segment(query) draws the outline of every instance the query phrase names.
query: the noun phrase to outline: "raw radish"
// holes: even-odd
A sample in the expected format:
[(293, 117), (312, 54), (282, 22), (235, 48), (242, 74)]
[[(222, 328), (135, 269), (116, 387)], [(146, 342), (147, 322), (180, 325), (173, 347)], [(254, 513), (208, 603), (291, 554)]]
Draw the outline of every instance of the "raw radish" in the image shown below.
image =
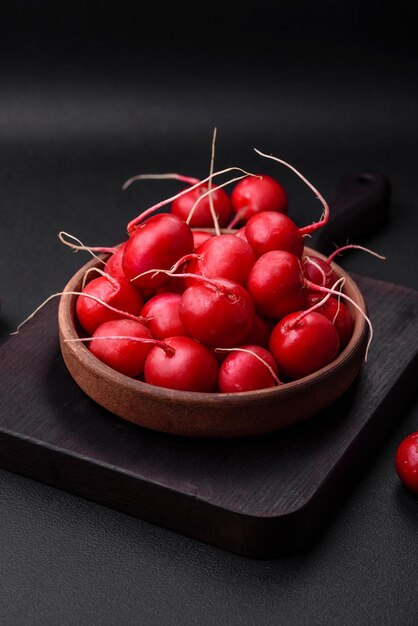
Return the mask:
[(256, 311), (263, 316), (273, 319), (279, 319), (296, 310), (304, 309), (306, 305), (307, 290), (303, 289), (303, 277), (301, 264), (299, 259), (291, 253), (283, 251), (272, 251), (265, 254), (256, 261), (249, 275), (247, 286), (248, 291), (253, 299)]
[(240, 285), (232, 281), (224, 279), (209, 279), (198, 277), (201, 281), (187, 288), (182, 296), (180, 307), (180, 318), (184, 327), (189, 335), (210, 346), (223, 347), (232, 347), (238, 345), (249, 332), (253, 324), (254, 312), (253, 302), (247, 291)]
[(418, 432), (415, 432), (408, 435), (400, 444), (396, 452), (395, 463), (396, 471), (403, 484), (413, 493), (418, 494)]
[(331, 263), (334, 261), (335, 257), (348, 250), (352, 250), (354, 249), (366, 252), (382, 260), (387, 258), (371, 250), (356, 244), (348, 244), (337, 249), (325, 260), (307, 255), (302, 258), (304, 276), (310, 281), (319, 285), (330, 287), (334, 284), (337, 279), (336, 275), (332, 268)]
[(169, 337), (185, 335), (186, 333), (179, 316), (179, 311), (181, 296), (176, 293), (162, 293), (151, 298), (144, 306), (141, 312), (141, 316), (147, 319), (147, 326), (154, 337), (161, 340)]
[(245, 179), (238, 183), (234, 189), (231, 196), (231, 201), (232, 207), (236, 215), (231, 227), (240, 221), (248, 222), (251, 217), (257, 213), (263, 211), (276, 211), (282, 213), (287, 213), (288, 201), (285, 191), (281, 185), (275, 180), (269, 176), (260, 174), (258, 178), (251, 178)]
[[(144, 343), (131, 339), (136, 337), (151, 340), (153, 337), (149, 329), (142, 323), (131, 320), (121, 319), (106, 322), (97, 328), (92, 335), (92, 339), (89, 344), (90, 351), (100, 360), (113, 369), (127, 376), (134, 377), (140, 375), (143, 371), (146, 359), (150, 351), (154, 346), (150, 343)], [(117, 339), (106, 339), (111, 336), (122, 337)]]
[[(196, 228), (208, 228), (213, 227), (213, 219), (210, 207), (210, 197), (212, 197), (214, 208), (218, 221), (220, 227), (225, 227), (229, 222), (231, 215), (231, 205), (229, 197), (224, 190), (218, 188), (214, 185), (210, 196), (205, 197), (197, 206), (189, 222), (190, 226)], [(200, 187), (196, 188), (174, 200), (171, 206), (171, 212), (186, 221), (192, 209), (199, 197), (208, 191), (208, 186), (203, 184)]]
[[(124, 273), (135, 286), (147, 289), (155, 289), (170, 281), (166, 273), (156, 271), (160, 269), (169, 270), (180, 258), (193, 252), (194, 245), (192, 232), (185, 222), (175, 215), (167, 214), (160, 214), (151, 217), (137, 226), (126, 244), (122, 262)], [(155, 268), (155, 274), (146, 274), (138, 278), (141, 274)]]
[(257, 345), (247, 344), (235, 348), (232, 348), (220, 367), (218, 377), (218, 383), (219, 391), (223, 393), (232, 393), (250, 391), (277, 386), (280, 382), (277, 376), (277, 365), (272, 355), (265, 349)]
[(304, 277), (314, 283), (323, 286), (330, 287), (337, 281), (337, 277), (329, 262), (315, 256), (306, 255), (302, 259), (302, 265)]
[(215, 358), (208, 348), (190, 337), (179, 336), (166, 339), (165, 343), (174, 350), (174, 354), (169, 354), (160, 348), (156, 347), (151, 350), (145, 363), (144, 374), (146, 383), (163, 387), (185, 391), (212, 392), (216, 384), (218, 372), (218, 366)]
[[(110, 277), (102, 276), (94, 279), (85, 286), (82, 292), (94, 296), (104, 302), (121, 311), (137, 316), (139, 315), (143, 305), (143, 299), (141, 293), (126, 281), (120, 282)], [(91, 334), (95, 331), (97, 327), (108, 321), (121, 318), (123, 314), (117, 313), (104, 306), (99, 302), (90, 298), (81, 295), (77, 298), (76, 307), (76, 311), (77, 317), (84, 330)]]
[[(335, 327), (339, 336), (341, 350), (348, 344), (353, 334), (354, 324), (351, 314), (348, 308), (343, 302), (339, 302), (335, 297), (331, 297), (315, 311), (325, 316)], [(323, 299), (322, 296), (314, 294), (309, 294), (307, 300), (308, 307), (311, 307), (317, 304)]]
[(291, 219), (284, 214), (271, 211), (263, 211), (253, 216), (248, 222), (245, 228), (245, 236), (249, 244), (254, 251), (257, 257), (274, 250), (282, 250), (290, 252), (296, 256), (301, 258), (304, 247), (304, 240), (301, 231)]
[(243, 340), (243, 343), (256, 345), (267, 348), (268, 347), (269, 339), (272, 329), (272, 323), (256, 313), (254, 316), (253, 324), (249, 332)]
[(104, 268), (105, 272), (119, 280), (128, 280), (124, 272), (122, 262), (124, 252), (125, 248), (127, 242), (123, 242), (119, 247), (107, 260)]
[(214, 236), (213, 233), (207, 232), (208, 231), (203, 231), (193, 230), (194, 247), (195, 251), (202, 243), (208, 239), (209, 239)]
[[(219, 235), (211, 238), (203, 242), (195, 251), (196, 257), (192, 259), (188, 267), (188, 272), (194, 274), (200, 274), (209, 278), (225, 278), (246, 286), (247, 279), (256, 259), (254, 253), (249, 245), (243, 240), (233, 235)], [(188, 281), (189, 285), (193, 283), (193, 278)]]
[(298, 379), (313, 373), (330, 363), (337, 355), (339, 351), (339, 339), (338, 334), (332, 323), (324, 316), (314, 311), (310, 312), (296, 311), (283, 318), (274, 328), (270, 338), (269, 349), (278, 363), (279, 371), (292, 380)]

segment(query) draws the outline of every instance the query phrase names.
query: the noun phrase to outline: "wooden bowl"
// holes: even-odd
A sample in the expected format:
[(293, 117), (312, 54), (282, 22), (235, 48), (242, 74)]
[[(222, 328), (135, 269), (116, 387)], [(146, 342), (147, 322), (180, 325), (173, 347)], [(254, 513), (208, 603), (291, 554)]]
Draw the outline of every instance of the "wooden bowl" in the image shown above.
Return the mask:
[[(356, 308), (349, 305), (354, 321), (354, 331), (349, 343), (333, 362), (313, 374), (280, 387), (247, 392), (223, 394), (219, 393), (186, 392), (158, 387), (132, 379), (115, 371), (97, 359), (82, 342), (65, 342), (78, 336), (75, 321), (75, 309), (76, 295), (63, 295), (60, 301), (58, 317), (61, 350), (66, 365), (71, 375), (84, 392), (99, 404), (120, 417), (141, 426), (161, 432), (194, 437), (233, 437), (248, 436), (271, 432), (312, 417), (343, 394), (353, 382), (363, 363), (368, 335), (367, 324)], [(366, 312), (366, 306), (363, 297), (353, 280), (337, 264), (331, 264), (338, 277), (345, 276), (344, 291)], [(96, 265), (98, 261), (92, 260), (80, 269), (68, 283), (64, 291), (79, 291), (85, 271)], [(307, 254), (326, 259), (323, 255), (305, 247)]]

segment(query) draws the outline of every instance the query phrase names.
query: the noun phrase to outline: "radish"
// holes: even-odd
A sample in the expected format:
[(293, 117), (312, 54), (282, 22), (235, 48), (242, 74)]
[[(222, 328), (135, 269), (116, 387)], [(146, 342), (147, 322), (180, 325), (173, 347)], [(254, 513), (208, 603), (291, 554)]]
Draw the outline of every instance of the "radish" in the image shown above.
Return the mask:
[[(143, 305), (143, 299), (141, 293), (126, 281), (119, 281), (109, 276), (100, 276), (87, 284), (78, 298), (76, 304), (76, 311), (77, 317), (81, 325), (87, 332), (92, 333), (102, 324), (108, 321), (122, 317), (124, 312), (128, 313), (135, 316), (139, 315)], [(95, 296), (95, 299), (85, 297), (81, 297), (85, 294)], [(109, 308), (103, 305), (101, 301), (112, 306), (114, 308)], [(114, 312), (118, 308), (121, 312)]]
[(265, 349), (257, 345), (248, 344), (235, 348), (224, 349), (230, 352), (220, 367), (218, 377), (218, 386), (221, 393), (231, 393), (249, 391), (273, 387), (281, 384), (277, 376), (277, 365), (272, 355)]
[(347, 250), (357, 249), (368, 253), (382, 260), (387, 258), (371, 250), (359, 245), (353, 244), (348, 244), (337, 249), (325, 260), (318, 258), (319, 257), (304, 256), (302, 260), (304, 276), (312, 282), (322, 286), (331, 287), (337, 279), (336, 275), (331, 266), (336, 256)]
[(256, 311), (263, 316), (273, 319), (278, 319), (296, 310), (306, 308), (306, 291), (304, 287), (301, 263), (298, 258), (289, 252), (276, 250), (268, 252), (259, 258), (254, 265), (248, 277), (247, 288), (254, 302)]
[[(343, 302), (339, 302), (336, 298), (331, 297), (319, 307), (315, 309), (315, 311), (325, 316), (334, 326), (339, 336), (341, 350), (347, 345), (352, 336), (354, 325), (353, 319), (348, 308)], [(309, 294), (307, 300), (308, 307), (311, 307), (317, 304), (323, 300), (322, 296), (314, 294)]]
[(254, 316), (253, 324), (248, 334), (243, 338), (243, 343), (256, 345), (267, 348), (268, 346), (269, 339), (272, 329), (271, 323), (261, 316), (256, 313)]
[(166, 339), (165, 344), (174, 350), (174, 354), (170, 354), (158, 347), (153, 348), (150, 352), (145, 363), (144, 374), (146, 383), (172, 389), (187, 391), (209, 392), (214, 390), (217, 381), (218, 367), (215, 357), (208, 348), (190, 337), (180, 336)]
[[(256, 259), (255, 255), (248, 243), (234, 235), (219, 235), (211, 238), (202, 243), (195, 251), (196, 255), (191, 261), (188, 267), (188, 273), (197, 273), (210, 278), (215, 278), (219, 277), (234, 281), (244, 286)], [(192, 279), (187, 283), (192, 285)]]
[(296, 256), (301, 258), (304, 247), (304, 240), (301, 234), (301, 231), (291, 219), (284, 214), (271, 211), (264, 211), (253, 216), (248, 222), (245, 228), (245, 237), (258, 258), (267, 252), (274, 250), (282, 250), (290, 252)]
[(213, 237), (213, 233), (205, 231), (192, 230), (192, 234), (193, 232), (194, 246), (194, 250), (196, 250), (203, 242), (212, 237)]
[[(229, 197), (226, 192), (221, 189), (213, 186), (211, 195), (204, 198), (197, 206), (188, 224), (192, 227), (198, 228), (213, 227), (213, 219), (210, 206), (210, 198), (212, 198), (214, 207), (218, 220), (219, 226), (224, 228), (228, 224), (231, 214), (231, 205)], [(208, 191), (208, 187), (203, 184), (201, 186), (192, 190), (188, 193), (175, 199), (171, 206), (171, 212), (186, 221), (197, 200)]]
[(119, 280), (128, 280), (124, 272), (122, 262), (125, 249), (127, 242), (123, 242), (108, 259), (105, 264), (104, 271), (110, 275)]
[[(128, 223), (127, 228), (129, 235), (136, 229), (138, 225), (158, 210), (174, 201), (178, 198), (193, 191), (205, 183), (212, 180), (216, 176), (221, 175), (233, 171), (240, 171), (246, 176), (255, 176), (239, 167), (230, 167), (211, 174), (205, 179), (199, 181), (188, 189), (186, 189), (154, 205), (141, 213), (135, 218)], [(205, 197), (210, 196), (212, 190), (208, 189), (207, 193), (200, 195), (195, 204)], [(219, 188), (240, 179), (244, 177), (240, 177), (237, 179), (233, 179), (219, 186)]]
[(184, 327), (189, 335), (210, 346), (225, 347), (232, 347), (238, 345), (248, 333), (252, 327), (254, 315), (254, 308), (252, 300), (247, 291), (240, 285), (232, 281), (224, 279), (209, 279), (196, 275), (184, 274), (191, 277), (196, 278), (200, 281), (187, 288), (181, 297), (180, 310), (180, 318)]
[(155, 338), (160, 339), (165, 339), (169, 337), (184, 335), (186, 334), (185, 330), (180, 319), (179, 311), (181, 296), (176, 293), (162, 293), (151, 298), (144, 306), (141, 312), (141, 316), (147, 319), (147, 327)]
[[(132, 338), (139, 338), (152, 340), (152, 335), (149, 329), (142, 323), (126, 319), (119, 319), (106, 322), (98, 327), (93, 334), (89, 346), (90, 351), (100, 360), (113, 369), (127, 376), (134, 377), (140, 375), (143, 371), (146, 359), (150, 351), (154, 346), (150, 343), (143, 343), (135, 340)], [(121, 338), (108, 339), (112, 336)]]
[(269, 349), (278, 363), (279, 371), (292, 380), (303, 377), (315, 372), (331, 362), (337, 356), (340, 344), (338, 334), (334, 326), (325, 316), (313, 311), (296, 311), (284, 317), (274, 328), (270, 338)]
[(302, 266), (304, 277), (314, 283), (323, 286), (330, 287), (337, 281), (337, 277), (329, 263), (329, 262), (317, 257), (314, 257), (307, 255), (302, 258)]
[(262, 211), (276, 211), (282, 213), (287, 213), (288, 201), (285, 191), (281, 185), (275, 180), (269, 176), (265, 175), (261, 175), (257, 178), (251, 178), (245, 179), (237, 184), (232, 193), (231, 198), (232, 207), (236, 215), (233, 221), (229, 226), (231, 228), (242, 220), (246, 222), (255, 214)]
[[(133, 284), (140, 288), (153, 289), (160, 287), (168, 282), (169, 278), (166, 274), (156, 270), (163, 269), (167, 270), (182, 257), (193, 252), (194, 245), (192, 232), (185, 222), (175, 215), (167, 214), (161, 214), (152, 217), (137, 226), (125, 246), (122, 263), (124, 273)], [(151, 269), (155, 267), (155, 274), (146, 274), (139, 278), (138, 276)]]

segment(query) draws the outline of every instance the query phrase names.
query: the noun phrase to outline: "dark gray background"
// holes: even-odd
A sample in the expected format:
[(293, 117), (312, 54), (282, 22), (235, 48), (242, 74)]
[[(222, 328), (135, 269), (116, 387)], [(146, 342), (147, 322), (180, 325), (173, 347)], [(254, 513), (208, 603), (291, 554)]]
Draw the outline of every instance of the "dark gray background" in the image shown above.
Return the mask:
[[(61, 247), (55, 234), (63, 228), (91, 244), (111, 244), (123, 236), (125, 223), (148, 205), (179, 188), (175, 183), (143, 183), (122, 194), (120, 185), (136, 172), (178, 171), (201, 178), (208, 172), (212, 126), (218, 125), (217, 168), (233, 164), (277, 175), (289, 191), (291, 215), (302, 225), (316, 218), (319, 205), (297, 179), (253, 155), (256, 146), (295, 163), (329, 198), (340, 175), (357, 168), (381, 169), (393, 183), (390, 225), (370, 236), (366, 244), (389, 257), (385, 263), (359, 254), (346, 257), (343, 266), (378, 278), (417, 288), (418, 183), (417, 178), (417, 60), (411, 11), (406, 3), (348, 2), (333, 3), (283, 2), (273, 8), (260, 2), (249, 11), (231, 2), (229, 16), (221, 3), (175, 7), (160, 1), (144, 7), (121, 2), (109, 9), (77, 2), (55, 8), (47, 2), (16, 2), (13, 9), (4, 9), (0, 25), (0, 283), (2, 339), (51, 292), (59, 291), (85, 258)], [(250, 561), (188, 539), (20, 477), (0, 470), (0, 622), (4, 624), (282, 624), (416, 624), (418, 617), (417, 550), (418, 499), (401, 487), (393, 469), (394, 452), (402, 437), (418, 428), (418, 407), (415, 400), (397, 420), (395, 425), (319, 538), (303, 554), (273, 561)], [(209, 23), (209, 35), (202, 34), (202, 22)]]

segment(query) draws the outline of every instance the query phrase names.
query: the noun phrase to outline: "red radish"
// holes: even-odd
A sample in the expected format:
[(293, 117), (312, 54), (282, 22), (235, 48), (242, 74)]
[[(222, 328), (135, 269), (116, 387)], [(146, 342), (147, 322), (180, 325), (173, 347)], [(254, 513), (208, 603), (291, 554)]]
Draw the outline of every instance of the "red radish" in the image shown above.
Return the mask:
[[(246, 176), (255, 176), (239, 167), (232, 167), (213, 173), (211, 170), (211, 173), (207, 178), (200, 181), (193, 185), (188, 189), (186, 189), (173, 196), (162, 201), (154, 205), (141, 213), (135, 218), (128, 223), (127, 230), (130, 235), (138, 225), (146, 219), (153, 213), (184, 195), (189, 193), (203, 184), (209, 182), (210, 187), (210, 181), (216, 176), (227, 173), (231, 171), (240, 171)], [(239, 177), (238, 179), (234, 179), (219, 186), (219, 188), (242, 178), (244, 177)], [(205, 193), (208, 193), (212, 190), (209, 190)], [(199, 201), (199, 197), (197, 201)]]
[(330, 287), (336, 282), (337, 277), (331, 266), (331, 264), (338, 255), (345, 251), (355, 249), (361, 250), (370, 254), (384, 261), (387, 258), (365, 247), (354, 244), (350, 244), (337, 249), (325, 260), (307, 255), (302, 258), (304, 276), (310, 281), (319, 285)]
[[(206, 196), (197, 206), (189, 222), (190, 227), (200, 228), (213, 227), (213, 219), (210, 207), (210, 197), (212, 197), (215, 212), (218, 218), (219, 226), (224, 227), (228, 224), (231, 214), (231, 205), (229, 197), (226, 192), (219, 188), (213, 185), (211, 196)], [(193, 189), (188, 193), (179, 197), (173, 201), (171, 208), (171, 212), (186, 221), (192, 209), (199, 197), (208, 191), (208, 186), (202, 184), (201, 186)]]
[(226, 347), (232, 347), (238, 345), (248, 333), (252, 325), (254, 316), (254, 309), (252, 299), (246, 290), (240, 285), (232, 281), (224, 279), (208, 279), (201, 277), (197, 277), (202, 281), (191, 286), (183, 293), (180, 306), (180, 318), (188, 334), (209, 346)]
[[(127, 376), (134, 377), (139, 375), (143, 372), (146, 358), (153, 347), (152, 343), (142, 343), (131, 338), (140, 338), (152, 340), (152, 335), (148, 328), (142, 323), (131, 320), (123, 319), (107, 321), (96, 329), (89, 344), (90, 351), (100, 360), (113, 369)], [(111, 336), (122, 337), (118, 339), (106, 339)]]
[(316, 284), (328, 287), (331, 287), (337, 281), (337, 277), (328, 261), (307, 255), (302, 258), (302, 267), (305, 278)]
[(231, 198), (232, 207), (236, 215), (234, 222), (231, 227), (241, 220), (247, 222), (255, 214), (262, 211), (276, 211), (282, 213), (287, 213), (288, 201), (285, 191), (281, 185), (275, 180), (269, 176), (265, 175), (261, 175), (257, 178), (248, 178), (243, 180), (237, 184), (232, 193)]
[(125, 248), (127, 242), (123, 242), (119, 247), (107, 260), (104, 268), (105, 272), (119, 280), (128, 280), (123, 270), (122, 261)]
[[(353, 319), (347, 306), (343, 302), (339, 302), (335, 297), (331, 297), (315, 311), (325, 316), (328, 320), (332, 322), (338, 333), (340, 341), (340, 350), (342, 350), (348, 343), (353, 333), (354, 324)], [(307, 303), (309, 307), (311, 307), (317, 304), (323, 299), (322, 296), (311, 294), (308, 296)]]
[(147, 326), (155, 338), (160, 339), (165, 339), (169, 337), (185, 335), (186, 333), (180, 319), (179, 312), (181, 297), (178, 293), (162, 293), (151, 298), (144, 306), (141, 312), (141, 316), (147, 319)]
[[(188, 267), (188, 273), (200, 274), (209, 278), (226, 278), (242, 285), (246, 284), (250, 272), (256, 259), (254, 253), (249, 245), (243, 240), (233, 235), (219, 235), (211, 238), (202, 243), (196, 251), (196, 256), (190, 263)], [(192, 284), (192, 278), (187, 284)]]
[(418, 432), (414, 432), (406, 437), (399, 446), (396, 455), (395, 464), (397, 473), (403, 484), (411, 491), (416, 494), (418, 494)]
[(144, 371), (145, 379), (147, 383), (167, 388), (188, 391), (208, 392), (213, 391), (217, 381), (218, 366), (215, 358), (208, 348), (190, 337), (180, 336), (166, 339), (165, 343), (174, 350), (174, 354), (169, 354), (160, 348), (156, 347), (151, 350), (146, 361)]
[(270, 338), (269, 349), (278, 363), (279, 371), (291, 379), (297, 379), (315, 372), (329, 363), (337, 356), (339, 349), (339, 339), (338, 334), (332, 323), (324, 316), (315, 312), (299, 312), (291, 313), (282, 319), (274, 328)]
[(245, 228), (245, 237), (258, 258), (267, 252), (275, 250), (282, 250), (290, 252), (296, 256), (301, 257), (304, 247), (304, 240), (300, 233), (300, 230), (292, 220), (284, 214), (271, 211), (264, 211), (253, 216), (248, 222)]
[(139, 278), (137, 276), (155, 267), (155, 270), (171, 268), (180, 258), (193, 252), (193, 237), (192, 232), (185, 222), (175, 215), (167, 214), (159, 214), (138, 225), (126, 244), (122, 262), (124, 273), (133, 284), (140, 288), (153, 289), (160, 287), (168, 282), (169, 278), (165, 273), (157, 272), (155, 276), (151, 273)]
[(298, 258), (289, 252), (281, 251), (272, 251), (265, 254), (256, 261), (250, 273), (247, 284), (247, 288), (254, 301), (256, 311), (263, 316), (274, 319), (280, 318), (296, 310), (305, 308), (306, 302), (306, 291), (303, 287), (303, 277), (301, 264)]
[(272, 329), (271, 323), (256, 313), (254, 316), (253, 324), (249, 332), (243, 340), (243, 343), (256, 345), (267, 348), (268, 347), (269, 339)]
[(218, 386), (221, 393), (231, 393), (249, 391), (273, 387), (281, 383), (277, 377), (277, 365), (272, 355), (265, 349), (257, 345), (247, 344), (236, 348), (228, 349), (232, 350), (225, 359), (220, 367), (218, 377)]
[(94, 332), (98, 326), (108, 321), (122, 318), (124, 312), (137, 316), (139, 315), (143, 305), (143, 299), (140, 293), (126, 281), (120, 282), (110, 277), (100, 276), (87, 284), (81, 293), (83, 293), (94, 296), (104, 302), (121, 311), (122, 312), (118, 313), (104, 306), (99, 302), (88, 297), (78, 296), (76, 304), (76, 311), (77, 317), (82, 327), (90, 334)]
[(194, 248), (195, 251), (203, 242), (212, 237), (213, 237), (213, 234), (209, 232), (205, 231), (201, 231), (193, 230)]

